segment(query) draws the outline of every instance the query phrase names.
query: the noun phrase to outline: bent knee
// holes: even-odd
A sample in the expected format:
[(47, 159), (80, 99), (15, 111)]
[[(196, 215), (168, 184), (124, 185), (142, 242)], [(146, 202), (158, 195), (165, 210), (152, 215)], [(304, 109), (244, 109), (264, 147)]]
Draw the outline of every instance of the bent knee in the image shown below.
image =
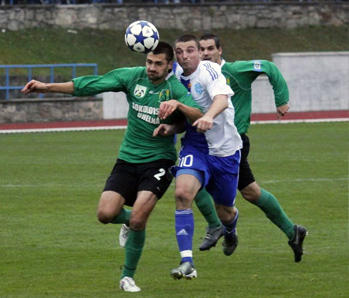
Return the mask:
[(103, 210), (98, 210), (97, 213), (97, 217), (98, 221), (104, 224), (106, 224), (111, 223), (113, 219), (115, 216), (116, 215), (109, 213), (111, 212), (106, 212)]
[(176, 204), (176, 208), (179, 209), (187, 209), (191, 208), (192, 202), (194, 199), (195, 194), (194, 194), (183, 189), (177, 189), (175, 192)]

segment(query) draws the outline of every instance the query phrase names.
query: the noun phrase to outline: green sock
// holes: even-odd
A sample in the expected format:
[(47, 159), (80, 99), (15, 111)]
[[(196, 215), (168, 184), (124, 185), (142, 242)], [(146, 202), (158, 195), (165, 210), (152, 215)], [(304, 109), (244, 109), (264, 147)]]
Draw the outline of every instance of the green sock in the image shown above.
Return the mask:
[(295, 233), (294, 229), (294, 225), (283, 210), (275, 196), (265, 190), (261, 188), (261, 195), (256, 204), (266, 215), (269, 219), (285, 233), (289, 239), (293, 238)]
[(123, 208), (119, 214), (115, 217), (113, 219), (111, 222), (111, 223), (116, 224), (125, 223), (123, 224), (129, 225), (129, 222), (131, 214), (131, 210)]
[(206, 220), (210, 229), (214, 229), (219, 227), (220, 225), (221, 227), (221, 222), (218, 216), (212, 200), (210, 195), (205, 189), (201, 189), (203, 190), (199, 191), (195, 198), (195, 202), (197, 207)]
[(131, 277), (133, 278), (139, 261), (142, 253), (145, 241), (145, 230), (138, 231), (130, 230), (130, 231), (127, 243), (126, 241), (125, 252), (125, 261), (121, 277), (122, 278), (126, 276)]

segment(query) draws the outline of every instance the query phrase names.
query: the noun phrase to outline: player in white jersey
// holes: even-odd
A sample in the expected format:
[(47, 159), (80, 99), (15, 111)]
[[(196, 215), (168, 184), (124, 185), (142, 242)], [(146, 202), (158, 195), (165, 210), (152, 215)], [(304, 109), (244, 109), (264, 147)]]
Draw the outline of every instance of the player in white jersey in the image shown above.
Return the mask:
[[(197, 131), (196, 126), (187, 125), (186, 133), (182, 141), (182, 145), (191, 145), (208, 151), (208, 154), (222, 157), (232, 155), (239, 149), (241, 140), (234, 125), (234, 109), (230, 99), (227, 103), (228, 107), (214, 118), (212, 127), (203, 134)], [(216, 95), (224, 95), (225, 98), (229, 98), (234, 94), (230, 87), (226, 84), (226, 81), (218, 65), (208, 61), (201, 61), (194, 72), (188, 76), (181, 75), (179, 78), (184, 85), (188, 88), (196, 102), (203, 110), (205, 114), (211, 107)]]
[[(200, 189), (205, 188), (213, 197), (218, 215), (224, 227), (224, 235), (223, 250), (226, 255), (232, 254), (237, 245), (236, 225), (238, 217), (238, 210), (234, 207), (237, 187), (240, 158), (240, 150), (243, 144), (234, 124), (234, 110), (230, 98), (234, 93), (226, 83), (225, 78), (222, 74), (219, 65), (208, 61), (201, 61), (199, 51), (199, 43), (193, 35), (184, 35), (176, 40), (175, 47), (176, 58), (183, 70), (183, 74), (178, 77), (184, 85), (188, 88), (197, 104), (202, 108), (205, 114), (191, 125), (187, 123), (186, 132), (182, 140), (182, 148), (179, 154), (179, 164), (172, 169), (176, 179), (175, 197), (176, 201), (175, 226), (177, 239), (181, 257), (180, 267), (171, 270), (171, 276), (176, 279), (186, 278), (191, 279), (197, 277), (197, 273), (193, 263), (192, 245), (194, 229), (194, 219), (191, 207), (195, 196)], [(173, 126), (161, 125), (156, 133), (168, 133), (178, 132)], [(171, 113), (171, 101), (168, 101), (159, 113)]]

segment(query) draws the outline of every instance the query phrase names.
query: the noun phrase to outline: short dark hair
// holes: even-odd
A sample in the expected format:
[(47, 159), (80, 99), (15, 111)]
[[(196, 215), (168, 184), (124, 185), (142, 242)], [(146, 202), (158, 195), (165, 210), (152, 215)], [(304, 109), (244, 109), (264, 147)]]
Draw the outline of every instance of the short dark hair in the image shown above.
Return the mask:
[(165, 54), (166, 58), (167, 61), (169, 62), (173, 61), (174, 57), (174, 52), (173, 48), (169, 43), (163, 42), (160, 41), (157, 46), (152, 52), (152, 53), (156, 55), (161, 54)]
[(211, 33), (207, 32), (205, 33), (201, 36), (199, 40), (201, 41), (202, 40), (206, 40), (213, 39), (215, 41), (215, 45), (218, 50), (221, 46), (221, 44), (219, 38), (215, 35)]
[(175, 44), (175, 45), (179, 42), (183, 42), (194, 41), (197, 46), (198, 49), (200, 49), (200, 45), (198, 39), (193, 35), (189, 34), (185, 34), (176, 39)]

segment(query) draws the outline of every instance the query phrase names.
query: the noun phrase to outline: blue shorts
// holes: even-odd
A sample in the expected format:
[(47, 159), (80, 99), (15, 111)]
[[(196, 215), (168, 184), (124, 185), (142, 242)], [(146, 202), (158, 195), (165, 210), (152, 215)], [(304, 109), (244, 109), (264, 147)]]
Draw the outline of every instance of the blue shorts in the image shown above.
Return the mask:
[(184, 146), (179, 153), (179, 164), (171, 169), (172, 173), (176, 177), (182, 174), (190, 174), (198, 178), (203, 188), (205, 188), (211, 195), (217, 204), (229, 207), (234, 206), (237, 189), (239, 173), (240, 155), (240, 149), (234, 155), (225, 157), (212, 156), (199, 151), (195, 148), (190, 146)]

